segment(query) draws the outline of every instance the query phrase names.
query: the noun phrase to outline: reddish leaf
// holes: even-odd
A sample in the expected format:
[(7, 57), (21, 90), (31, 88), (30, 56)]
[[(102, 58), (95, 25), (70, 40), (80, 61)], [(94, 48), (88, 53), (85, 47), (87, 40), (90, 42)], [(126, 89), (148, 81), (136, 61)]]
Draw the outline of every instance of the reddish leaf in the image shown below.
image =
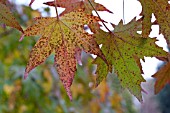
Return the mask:
[[(87, 0), (55, 0), (57, 1), (56, 3), (57, 7), (61, 7), (66, 8), (65, 11), (60, 15), (63, 15), (72, 11), (74, 11), (80, 9), (84, 9), (86, 13), (91, 14), (92, 14), (93, 7), (92, 9), (92, 7), (91, 4), (94, 6), (94, 8), (98, 11), (106, 11), (110, 13), (113, 13), (110, 11), (102, 5), (94, 2), (94, 0), (90, 0), (91, 2), (91, 3), (90, 5), (89, 1)], [(55, 2), (54, 1), (43, 3), (50, 6), (55, 6)]]
[(57, 47), (55, 58), (55, 63), (58, 73), (63, 84), (65, 88), (70, 99), (71, 100), (72, 100), (72, 96), (70, 91), (70, 87), (74, 78), (75, 73), (76, 69), (76, 60), (75, 56), (76, 52), (75, 54), (76, 51), (74, 50), (66, 49), (69, 47), (65, 47), (67, 46), (63, 43), (58, 49)]
[(99, 21), (100, 19), (97, 17), (85, 14), (82, 9), (78, 11), (71, 12), (67, 14), (66, 14), (58, 19), (57, 17), (53, 18), (48, 17), (44, 18), (43, 17), (35, 18), (35, 24), (25, 30), (23, 35), (28, 36), (40, 35), (42, 36), (31, 51), (30, 58), (26, 68), (25, 75), (25, 79), (31, 70), (45, 61), (46, 59), (51, 53), (53, 50), (55, 53), (55, 65), (57, 69), (60, 78), (65, 88), (70, 99), (71, 101), (72, 99), (70, 88), (70, 87), (73, 81), (76, 70), (76, 61), (80, 61), (81, 51), (83, 50), (88, 53), (91, 53), (97, 55), (101, 58), (107, 63), (105, 57), (101, 51), (93, 36), (89, 34), (84, 31), (84, 25), (94, 23)]
[(48, 38), (49, 37), (41, 37), (35, 45), (31, 52), (29, 57), (30, 57), (29, 61), (30, 61), (27, 65), (27, 67), (25, 71), (24, 78), (26, 79), (28, 75), (29, 72), (37, 66), (44, 62), (49, 55), (51, 54), (52, 50), (50, 46), (48, 40), (47, 42)]
[(17, 29), (22, 32), (23, 32), (23, 30), (15, 18), (10, 11), (10, 9), (4, 4), (2, 3), (6, 3), (4, 1), (0, 1), (0, 23), (2, 23), (6, 24), (6, 25)]
[(170, 62), (169, 62), (163, 66), (159, 71), (152, 76), (152, 77), (156, 78), (155, 89), (155, 94), (159, 93), (164, 87), (166, 84), (170, 83)]
[(6, 0), (0, 0), (1, 3), (5, 4), (6, 2)]

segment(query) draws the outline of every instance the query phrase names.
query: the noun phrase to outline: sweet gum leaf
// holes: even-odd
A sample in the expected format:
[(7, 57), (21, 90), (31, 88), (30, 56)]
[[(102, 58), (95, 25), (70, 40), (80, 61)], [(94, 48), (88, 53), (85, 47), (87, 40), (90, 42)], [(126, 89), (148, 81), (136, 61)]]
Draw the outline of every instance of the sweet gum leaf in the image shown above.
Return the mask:
[(170, 3), (169, 5), (168, 0), (138, 0), (141, 2), (143, 9), (142, 13), (140, 14), (143, 15), (143, 27), (142, 32), (143, 36), (147, 37), (150, 33), (151, 25), (152, 25), (151, 20), (152, 13), (154, 14), (156, 19), (156, 23), (160, 26), (160, 34), (161, 32), (164, 36), (166, 40), (168, 45), (170, 46), (170, 31), (169, 33), (170, 29)]
[(156, 79), (155, 88), (155, 94), (159, 93), (165, 86), (166, 84), (170, 83), (170, 62), (167, 63), (157, 72), (151, 77), (154, 77)]
[(55, 52), (55, 65), (59, 75), (60, 79), (62, 82), (67, 92), (67, 94), (69, 97), (71, 101), (72, 99), (70, 88), (73, 81), (76, 70), (76, 64), (80, 59), (81, 52), (82, 50), (88, 53), (94, 54), (97, 55), (107, 63), (107, 62), (104, 55), (100, 49), (97, 43), (94, 39), (94, 36), (89, 34), (84, 31), (84, 25), (86, 25), (94, 23), (99, 21), (101, 20), (97, 17), (85, 14), (83, 10), (79, 9), (81, 10), (71, 12), (60, 17), (59, 18), (55, 17), (38, 17), (33, 20), (35, 20), (35, 24), (29, 27), (25, 30), (23, 35), (26, 36), (31, 36), (40, 35), (41, 37), (37, 43), (35, 45), (30, 54), (29, 62), (28, 63), (25, 71), (25, 75), (27, 76), (29, 72), (37, 66), (44, 62), (46, 59), (51, 53), (51, 52)]
[[(141, 72), (142, 74), (141, 66), (139, 63), (139, 59), (143, 59), (145, 55), (147, 57), (162, 56), (166, 56), (167, 54), (162, 48), (157, 46), (155, 43), (156, 39), (154, 38), (152, 39), (148, 37), (149, 38), (143, 38), (142, 35), (138, 34), (137, 31), (140, 31), (142, 27), (141, 22), (142, 21), (136, 21), (134, 18), (131, 22), (124, 26), (122, 21), (115, 27), (114, 32), (110, 33), (111, 32), (105, 33), (101, 33), (105, 31), (100, 31), (98, 35), (96, 35), (96, 39), (98, 43), (98, 44), (102, 44), (102, 48), (101, 48), (105, 56), (106, 56), (106, 60), (114, 67), (114, 72), (117, 73), (119, 79), (123, 87), (128, 89), (133, 95), (137, 97), (139, 101), (142, 101), (142, 96), (140, 92), (144, 90), (141, 87), (141, 82), (145, 82), (145, 79), (142, 77)], [(98, 85), (101, 81), (101, 77), (102, 79), (106, 77), (103, 72), (106, 71), (106, 65), (103, 65), (103, 61), (99, 58), (97, 57), (95, 61), (95, 65), (96, 63), (99, 68), (97, 70), (98, 78), (96, 79), (100, 81), (97, 82)], [(105, 36), (101, 35), (100, 34), (105, 34)]]
[[(90, 5), (89, 1), (87, 0), (57, 0), (56, 4), (58, 8), (59, 7), (67, 8), (64, 10), (65, 11), (60, 14), (63, 15), (72, 11), (74, 11), (80, 9), (84, 9), (85, 13), (92, 14), (93, 9), (94, 10), (91, 5), (91, 4), (94, 5), (92, 6), (98, 11), (106, 11), (110, 13), (113, 13), (107, 9), (107, 8), (102, 5), (98, 3), (94, 2), (94, 0), (90, 0), (91, 2), (91, 3)], [(50, 1), (50, 2), (43, 3), (49, 6), (54, 6), (55, 8), (55, 3), (54, 1)]]
[(0, 1), (0, 23), (2, 23), (6, 24), (6, 25), (17, 29), (22, 32), (23, 32), (23, 30), (15, 18), (10, 11), (10, 9), (4, 4), (5, 2), (4, 1)]

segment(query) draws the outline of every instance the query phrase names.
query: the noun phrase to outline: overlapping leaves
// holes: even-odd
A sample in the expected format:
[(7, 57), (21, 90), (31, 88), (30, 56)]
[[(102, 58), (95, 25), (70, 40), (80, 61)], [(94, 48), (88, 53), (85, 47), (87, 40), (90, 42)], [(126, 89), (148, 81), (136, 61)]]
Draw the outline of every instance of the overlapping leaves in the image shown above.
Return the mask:
[(160, 92), (165, 86), (166, 84), (170, 84), (170, 63), (169, 62), (165, 64), (158, 72), (153, 75), (153, 77), (157, 79), (155, 85), (155, 92), (156, 94)]
[[(85, 12), (89, 14), (92, 14), (93, 9), (94, 11), (93, 7), (96, 9), (94, 10), (101, 11), (106, 11), (110, 13), (113, 13), (110, 11), (102, 5), (95, 2), (93, 1), (95, 0), (90, 0), (90, 2), (89, 4), (89, 0), (56, 0), (56, 3), (57, 7), (67, 8), (60, 14), (62, 15), (66, 14), (72, 11), (74, 11), (80, 9), (84, 9), (84, 13)], [(49, 2), (43, 3), (50, 6), (54, 6), (55, 8), (55, 1), (53, 1)]]
[(95, 41), (93, 36), (85, 32), (83, 28), (85, 24), (89, 24), (94, 23), (99, 21), (101, 20), (97, 17), (85, 14), (82, 9), (77, 11), (71, 12), (61, 17), (57, 18), (57, 17), (53, 18), (47, 17), (46, 18), (40, 17), (35, 18), (35, 24), (31, 26), (24, 31), (24, 36), (28, 36), (41, 35), (41, 37), (36, 44), (32, 50), (30, 56), (29, 62), (27, 65), (25, 73), (25, 78), (27, 77), (29, 72), (34, 68), (44, 62), (49, 55), (53, 52), (55, 52), (55, 65), (56, 67), (61, 80), (67, 92), (68, 96), (72, 99), (70, 88), (71, 85), (75, 74), (76, 68), (76, 59), (80, 54), (81, 50), (83, 50), (86, 52), (97, 55), (106, 61), (105, 58), (98, 45)]
[(170, 43), (170, 23), (169, 25), (170, 21), (170, 3), (169, 5), (168, 0), (140, 0), (141, 3), (143, 8), (142, 14), (143, 16), (143, 26), (142, 33), (144, 37), (146, 37), (150, 34), (151, 28), (152, 23), (151, 22), (152, 12), (155, 15), (156, 19), (155, 24), (158, 24), (160, 27), (160, 34), (161, 32), (164, 36), (168, 44)]
[[(165, 56), (168, 54), (161, 49), (163, 48), (158, 47), (155, 43), (156, 39), (144, 38), (139, 34), (138, 35), (137, 31), (141, 30), (141, 21), (136, 21), (134, 18), (129, 24), (125, 25), (123, 25), (122, 21), (115, 27), (114, 32), (115, 33), (104, 33), (104, 31), (100, 31), (96, 39), (99, 44), (102, 44), (102, 48), (101, 48), (106, 57), (107, 61), (114, 67), (114, 72), (117, 73), (119, 79), (123, 87), (126, 88), (141, 101), (142, 99), (141, 93), (142, 89), (140, 85), (141, 85), (141, 82), (145, 82), (144, 78), (141, 75), (141, 67), (139, 61), (139, 59), (143, 59), (145, 55), (146, 56), (151, 56), (149, 57), (158, 56)], [(107, 75), (106, 71), (108, 67), (104, 63), (99, 57), (97, 57), (94, 62), (98, 67), (97, 73), (98, 75), (97, 80), (97, 84), (99, 84)]]
[[(143, 8), (142, 14), (143, 16), (143, 27), (142, 32), (143, 36), (148, 36), (150, 33), (151, 29), (151, 25), (154, 24), (159, 25), (160, 29), (160, 34), (161, 32), (164, 36), (168, 45), (169, 48), (170, 46), (170, 13), (170, 3), (169, 5), (168, 0), (155, 0), (157, 1), (149, 0), (140, 0), (141, 3)], [(166, 84), (167, 84), (169, 80), (169, 63), (166, 63), (166, 65), (160, 69), (157, 73), (152, 76), (157, 79), (155, 86), (155, 92), (156, 94), (161, 91)], [(152, 14), (154, 14), (156, 19), (154, 23), (151, 23), (151, 18)], [(163, 59), (159, 59), (165, 61), (166, 58), (165, 56)], [(168, 61), (166, 61), (166, 62), (170, 62)]]
[(170, 84), (170, 55), (169, 53), (167, 57), (159, 57), (157, 58), (165, 62), (165, 64), (162, 68), (161, 66), (161, 69), (152, 76), (153, 77), (156, 79), (155, 86), (155, 94), (157, 94), (167, 85), (165, 84)]
[[(27, 77), (29, 72), (37, 66), (44, 62), (49, 55), (54, 52), (55, 56), (54, 61), (59, 74), (60, 78), (63, 83), (69, 97), (72, 99), (70, 89), (74, 76), (76, 69), (76, 63), (80, 61), (81, 50), (90, 53), (98, 55), (94, 62), (98, 66), (96, 73), (97, 73), (96, 86), (106, 77), (107, 73), (112, 71), (112, 67), (115, 73), (117, 73), (118, 77), (121, 82), (121, 84), (124, 88), (128, 88), (130, 92), (136, 96), (140, 101), (142, 100), (141, 93), (142, 89), (141, 86), (141, 82), (146, 82), (141, 75), (142, 69), (140, 61), (144, 56), (159, 57), (166, 57), (167, 53), (163, 51), (160, 47), (156, 46), (155, 41), (157, 40), (148, 38), (148, 36), (150, 33), (152, 24), (158, 24), (160, 27), (160, 32), (164, 35), (169, 47), (170, 45), (170, 5), (168, 4), (168, 0), (138, 0), (141, 2), (143, 9), (141, 14), (143, 17), (142, 22), (140, 21), (132, 20), (129, 24), (123, 25), (121, 21), (117, 27), (116, 25), (114, 32), (109, 32), (109, 33), (99, 30), (99, 26), (96, 22), (100, 21), (99, 17), (92, 16), (92, 12), (95, 8), (96, 11), (104, 11), (111, 12), (100, 4), (94, 2), (94, 0), (56, 0), (56, 4), (54, 1), (44, 3), (50, 6), (61, 7), (65, 8), (65, 11), (58, 17), (53, 18), (47, 17), (46, 18), (40, 17), (35, 18), (35, 24), (28, 28), (24, 31), (23, 36), (29, 36), (40, 35), (41, 37), (35, 45), (30, 54), (30, 58), (25, 71), (25, 78)], [(0, 22), (17, 29), (22, 32), (23, 32), (21, 27), (16, 20), (12, 15), (6, 5), (4, 5), (6, 0), (0, 0)], [(158, 78), (155, 86), (157, 94), (169, 81), (169, 69), (170, 65), (168, 62), (160, 71), (156, 73), (153, 77)], [(92, 28), (98, 27), (97, 30), (91, 30), (96, 34), (92, 35), (87, 33), (83, 30), (84, 25), (90, 25), (92, 24), (97, 26), (88, 26)], [(151, 17), (153, 13), (156, 18), (155, 22), (151, 24)], [(102, 48), (100, 49), (97, 44), (102, 44)], [(137, 31), (142, 31), (142, 35), (138, 34)], [(31, 0), (30, 5), (35, 1), (36, 0)], [(97, 37), (95, 42), (94, 35)], [(102, 50), (104, 53), (103, 55)]]

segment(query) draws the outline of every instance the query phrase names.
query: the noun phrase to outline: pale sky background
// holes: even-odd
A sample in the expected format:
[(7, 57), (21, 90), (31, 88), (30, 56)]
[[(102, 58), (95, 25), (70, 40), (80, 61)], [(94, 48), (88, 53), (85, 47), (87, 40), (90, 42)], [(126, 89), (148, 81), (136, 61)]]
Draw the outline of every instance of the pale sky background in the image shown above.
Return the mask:
[[(117, 25), (122, 18), (123, 20), (123, 0), (97, 0), (95, 1), (102, 4), (114, 13), (112, 14), (105, 12), (99, 12), (100, 15), (102, 19), (103, 19), (109, 23), (111, 22), (112, 23)], [(140, 18), (139, 14), (141, 13), (142, 8), (140, 2), (139, 2), (136, 0), (125, 0), (125, 14), (124, 12), (125, 22), (127, 23), (131, 21), (136, 15), (138, 19)], [(153, 58), (145, 57), (145, 62), (141, 61), (144, 73), (143, 77), (146, 79), (150, 79), (152, 74), (153, 75), (156, 72), (158, 64), (162, 61), (160, 61), (155, 58)], [(158, 41), (155, 43), (162, 47), (166, 51), (168, 51), (167, 47), (166, 42), (162, 34), (159, 35), (159, 26), (157, 25), (153, 25), (152, 27), (152, 31), (150, 35), (150, 37), (157, 37)], [(47, 7), (49, 6), (43, 5), (43, 3), (49, 1), (53, 1), (51, 0), (35, 0), (31, 7), (36, 10), (37, 9), (40, 11), (42, 11), (42, 7)], [(24, 4), (28, 6), (28, 5), (31, 0), (15, 0), (20, 4)], [(51, 8), (51, 15), (52, 17), (56, 16), (55, 9), (56, 8)], [(65, 9), (59, 8), (59, 10), (57, 10), (61, 12)], [(156, 20), (155, 19), (153, 14), (153, 16), (152, 21)], [(108, 27), (111, 25), (107, 24)]]

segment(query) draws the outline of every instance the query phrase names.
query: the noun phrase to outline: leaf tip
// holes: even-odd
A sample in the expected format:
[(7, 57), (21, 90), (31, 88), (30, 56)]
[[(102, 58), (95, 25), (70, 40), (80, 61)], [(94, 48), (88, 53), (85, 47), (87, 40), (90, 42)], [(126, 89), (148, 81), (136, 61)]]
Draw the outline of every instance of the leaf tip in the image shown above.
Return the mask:
[(71, 87), (67, 87), (66, 90), (68, 96), (71, 102), (73, 100), (72, 95), (70, 88)]
[(23, 39), (25, 35), (26, 34), (22, 34), (19, 40), (20, 43)]
[(142, 89), (142, 93), (143, 91), (145, 94), (149, 94), (148, 93), (146, 90)]
[(24, 74), (24, 79), (25, 81), (28, 76), (28, 73), (26, 71)]
[(78, 63), (81, 67), (82, 66), (82, 62), (80, 61), (78, 61)]
[(97, 88), (99, 84), (97, 81), (94, 86), (94, 88)]

